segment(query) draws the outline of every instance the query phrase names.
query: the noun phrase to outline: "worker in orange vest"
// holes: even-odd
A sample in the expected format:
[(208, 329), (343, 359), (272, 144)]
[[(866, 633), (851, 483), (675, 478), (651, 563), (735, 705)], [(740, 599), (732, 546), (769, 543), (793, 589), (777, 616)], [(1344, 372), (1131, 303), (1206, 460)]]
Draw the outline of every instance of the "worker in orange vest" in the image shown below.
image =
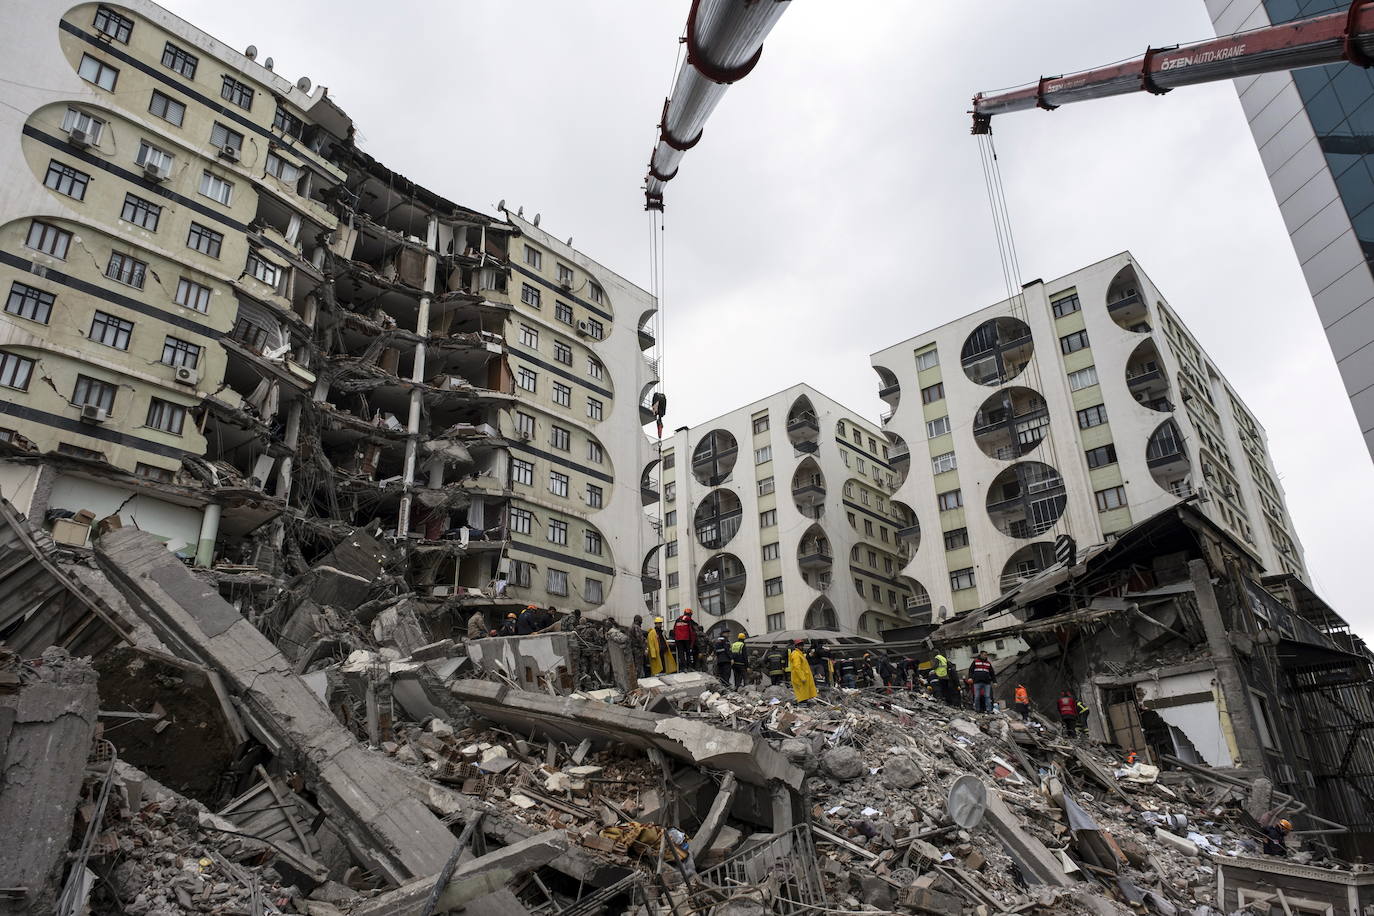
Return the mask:
[(1126, 758), (1126, 766), (1132, 766), (1137, 762), (1138, 756), (1135, 749), (1131, 748)]
[(1014, 694), (1014, 708), (1021, 716), (1024, 722), (1029, 723), (1030, 719), (1030, 700), (1028, 690), (1024, 685), (1019, 684), (1015, 687)]

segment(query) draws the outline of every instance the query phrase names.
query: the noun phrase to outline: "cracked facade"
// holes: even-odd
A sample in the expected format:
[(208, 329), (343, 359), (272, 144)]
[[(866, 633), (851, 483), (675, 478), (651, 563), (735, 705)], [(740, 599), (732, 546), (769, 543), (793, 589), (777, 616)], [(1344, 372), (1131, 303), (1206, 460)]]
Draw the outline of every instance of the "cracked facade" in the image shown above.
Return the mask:
[[(13, 92), (0, 118), (0, 165), (11, 178), (0, 191), (0, 385), (0, 490), (32, 519), (60, 509), (121, 516), (217, 574), (238, 605), (257, 606), (284, 574), (303, 571), (353, 525), (398, 535), (409, 551), (408, 579), (439, 632), (481, 607), (494, 619), (528, 602), (589, 609), (639, 606), (645, 561), (657, 536), (643, 512), (640, 479), (651, 459), (643, 401), (656, 386), (652, 296), (515, 214), (485, 216), (413, 183), (355, 146), (353, 123), (323, 88), (290, 81), (150, 3), (76, 5), (40, 2), (0, 13), (14, 49), (1, 67)], [(80, 546), (88, 537), (82, 525), (55, 521), (54, 538)], [(503, 575), (510, 589), (498, 598), (489, 586)]]

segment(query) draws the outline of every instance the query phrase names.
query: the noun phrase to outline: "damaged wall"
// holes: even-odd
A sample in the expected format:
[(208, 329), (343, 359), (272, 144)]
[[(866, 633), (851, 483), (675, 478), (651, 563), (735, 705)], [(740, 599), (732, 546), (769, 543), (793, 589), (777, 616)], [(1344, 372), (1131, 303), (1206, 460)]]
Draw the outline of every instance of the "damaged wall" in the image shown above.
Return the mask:
[(46, 508), (92, 511), (98, 519), (118, 512), (123, 519), (130, 520), (140, 529), (151, 532), (165, 541), (169, 550), (194, 553), (200, 534), (203, 510), (172, 504), (128, 489), (97, 481), (62, 474), (53, 482)]

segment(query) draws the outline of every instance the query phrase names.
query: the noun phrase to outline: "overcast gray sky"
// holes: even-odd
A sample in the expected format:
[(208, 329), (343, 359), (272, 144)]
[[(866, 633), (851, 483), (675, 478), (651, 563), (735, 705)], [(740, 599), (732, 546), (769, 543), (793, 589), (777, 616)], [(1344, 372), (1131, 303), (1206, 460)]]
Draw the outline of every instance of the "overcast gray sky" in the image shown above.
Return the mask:
[[(875, 419), (880, 408), (868, 354), (1004, 297), (981, 168), (965, 114), (971, 94), (1138, 55), (1145, 49), (1212, 35), (1203, 0), (1118, 4), (1073, 0), (1003, 3), (796, 0), (773, 33), (755, 73), (731, 89), (667, 191), (666, 372), (673, 427), (698, 422), (802, 380)], [(999, 117), (994, 126), (1024, 279), (1056, 277), (1124, 249), (1130, 249), (1264, 424), (1317, 590), (1371, 639), (1374, 623), (1365, 585), (1374, 502), (1374, 474), (1232, 85), (1223, 82), (1155, 97), (1142, 95)], [(498, 199), (543, 215), (542, 226), (633, 281), (648, 286), (649, 231), (640, 188), (689, 5), (687, 0), (458, 0), (447, 3), (298, 0), (164, 0), (170, 9), (239, 49), (253, 43), (291, 80), (308, 74), (357, 121), (362, 146), (391, 167), (460, 203), (493, 213)]]

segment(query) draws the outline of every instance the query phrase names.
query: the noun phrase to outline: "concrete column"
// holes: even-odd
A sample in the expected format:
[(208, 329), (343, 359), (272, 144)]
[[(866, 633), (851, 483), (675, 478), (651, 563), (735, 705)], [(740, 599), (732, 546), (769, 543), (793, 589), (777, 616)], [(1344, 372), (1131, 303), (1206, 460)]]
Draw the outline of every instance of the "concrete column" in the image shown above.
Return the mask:
[(1264, 755), (1254, 717), (1250, 694), (1240, 673), (1212, 585), (1209, 570), (1204, 560), (1198, 559), (1189, 561), (1189, 569), (1199, 612), (1215, 667), (1218, 686), (1222, 694), (1231, 723), (1238, 766), (1264, 767)]
[[(418, 387), (411, 390), (407, 428), (408, 435), (403, 465), (403, 492), (398, 510), (397, 535), (403, 537), (409, 529), (412, 504), (411, 490), (415, 479), (415, 466), (418, 447), (422, 401), (422, 393)], [(437, 263), (432, 253), (426, 255), (426, 261), (424, 285), (426, 294), (419, 301), (416, 332), (420, 339), (415, 348), (411, 380), (418, 385), (424, 382), (426, 355), (425, 339), (429, 333), (429, 313)], [(431, 250), (437, 243), (438, 222), (432, 217), (428, 222), (427, 243)]]
[(280, 462), (277, 491), (276, 495), (283, 500), (289, 500), (293, 473), (294, 453), (298, 444), (302, 407), (302, 402), (298, 399), (292, 402), (289, 408), (284, 433), (284, 443), (290, 451)]
[(210, 503), (205, 508), (195, 558), (194, 565), (198, 567), (209, 567), (213, 562), (214, 550), (222, 511), (222, 507), (216, 503)]

